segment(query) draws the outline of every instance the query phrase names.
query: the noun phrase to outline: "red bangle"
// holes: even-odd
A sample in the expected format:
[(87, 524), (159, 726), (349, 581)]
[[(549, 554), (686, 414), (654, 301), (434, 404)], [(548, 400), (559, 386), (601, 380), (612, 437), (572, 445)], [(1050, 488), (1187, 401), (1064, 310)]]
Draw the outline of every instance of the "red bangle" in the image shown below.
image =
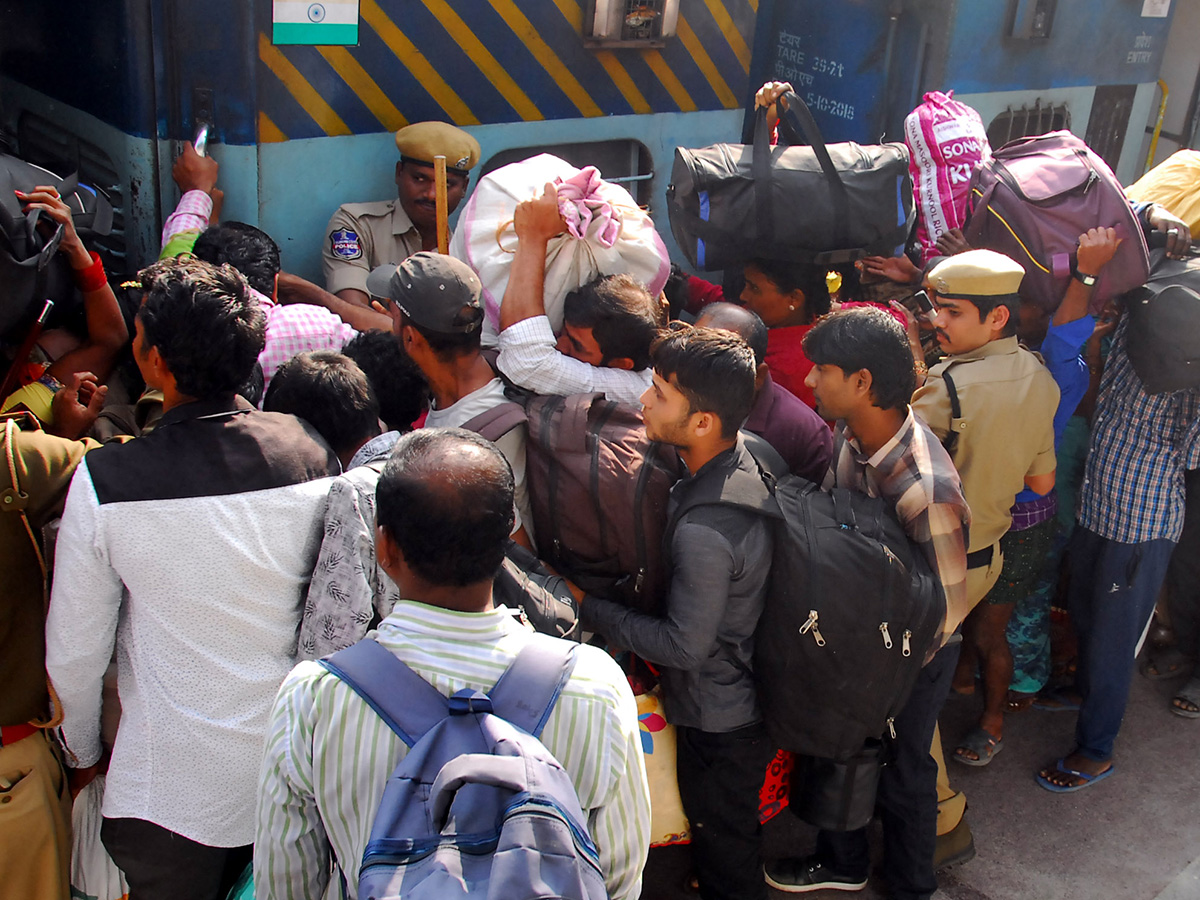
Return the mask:
[(92, 263), (88, 268), (72, 270), (76, 286), (83, 293), (90, 293), (101, 289), (107, 285), (107, 280), (103, 265), (97, 253), (90, 252)]

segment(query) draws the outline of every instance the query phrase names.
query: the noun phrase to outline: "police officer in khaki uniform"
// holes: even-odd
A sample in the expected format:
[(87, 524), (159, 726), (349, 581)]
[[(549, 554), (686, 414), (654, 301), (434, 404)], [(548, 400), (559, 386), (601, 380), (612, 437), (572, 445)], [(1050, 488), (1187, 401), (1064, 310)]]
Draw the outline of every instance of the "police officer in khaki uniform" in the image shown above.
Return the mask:
[[(944, 259), (928, 273), (924, 286), (937, 308), (935, 323), (938, 342), (947, 357), (930, 370), (928, 380), (913, 396), (912, 408), (947, 445), (962, 480), (964, 496), (971, 510), (967, 564), (967, 610), (947, 610), (948, 619), (964, 620), (964, 656), (971, 660), (956, 674), (973, 683), (976, 654), (969, 651), (997, 637), (987, 604), (974, 609), (998, 580), (1003, 563), (999, 540), (1009, 529), (1015, 496), (1026, 485), (1040, 495), (1053, 489), (1055, 467), (1053, 418), (1059, 399), (1059, 388), (1038, 357), (1018, 344), (1016, 333), (1019, 306), (1018, 289), (1025, 271), (1007, 256), (988, 250), (973, 250)], [(945, 855), (942, 844), (960, 845), (964, 860), (973, 854), (973, 843), (963, 815), (966, 799), (948, 785), (939, 734), (935, 732), (933, 753), (939, 764), (939, 862)], [(999, 625), (998, 640), (1005, 640), (1005, 622)]]
[(469, 182), (469, 170), (479, 162), (481, 151), (478, 141), (465, 131), (443, 122), (423, 122), (407, 126), (396, 132), (395, 141), (401, 156), (395, 171), (398, 198), (390, 201), (343, 204), (333, 215), (328, 225), (322, 255), (327, 290), (345, 300), (370, 305), (365, 283), (369, 272), (380, 265), (397, 264), (418, 251), (437, 250), (435, 185), (433, 158), (438, 155), (446, 156), (448, 212), (453, 212), (465, 195)]

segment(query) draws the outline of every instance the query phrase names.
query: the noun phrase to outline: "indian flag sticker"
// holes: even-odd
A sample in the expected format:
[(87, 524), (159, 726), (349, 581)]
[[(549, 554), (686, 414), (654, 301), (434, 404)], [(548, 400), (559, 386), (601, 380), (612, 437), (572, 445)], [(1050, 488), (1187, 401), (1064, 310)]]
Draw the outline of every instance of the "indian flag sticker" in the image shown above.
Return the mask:
[(272, 42), (277, 45), (358, 45), (359, 0), (273, 0), (273, 31)]

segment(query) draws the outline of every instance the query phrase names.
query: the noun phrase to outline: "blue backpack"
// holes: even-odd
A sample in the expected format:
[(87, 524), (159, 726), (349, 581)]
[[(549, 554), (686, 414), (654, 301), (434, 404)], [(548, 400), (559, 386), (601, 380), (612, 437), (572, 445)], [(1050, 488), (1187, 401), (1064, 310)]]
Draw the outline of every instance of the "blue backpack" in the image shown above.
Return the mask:
[(575, 665), (576, 644), (536, 634), (489, 693), (463, 689), (447, 699), (383, 646), (368, 638), (319, 662), (357, 692), (410, 749), (387, 782), (359, 871), (358, 895), (362, 900), (476, 898), (500, 900), (537, 900), (543, 898), (602, 900), (607, 896), (598, 856), (570, 777), (538, 738)]

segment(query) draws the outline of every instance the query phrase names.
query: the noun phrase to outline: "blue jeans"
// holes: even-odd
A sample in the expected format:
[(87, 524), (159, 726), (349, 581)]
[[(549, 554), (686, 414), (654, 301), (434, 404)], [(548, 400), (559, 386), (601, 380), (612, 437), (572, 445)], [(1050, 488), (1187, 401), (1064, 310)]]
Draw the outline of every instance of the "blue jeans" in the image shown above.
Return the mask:
[(1115, 740), (1121, 725), (1130, 689), (1136, 651), (1146, 629), (1166, 573), (1174, 543), (1166, 538), (1133, 544), (1109, 540), (1078, 526), (1070, 544), (1071, 572), (1069, 610), (1079, 646), (1075, 686), (1083, 699), (1075, 731), (1079, 753), (1099, 763), (1111, 758)]

